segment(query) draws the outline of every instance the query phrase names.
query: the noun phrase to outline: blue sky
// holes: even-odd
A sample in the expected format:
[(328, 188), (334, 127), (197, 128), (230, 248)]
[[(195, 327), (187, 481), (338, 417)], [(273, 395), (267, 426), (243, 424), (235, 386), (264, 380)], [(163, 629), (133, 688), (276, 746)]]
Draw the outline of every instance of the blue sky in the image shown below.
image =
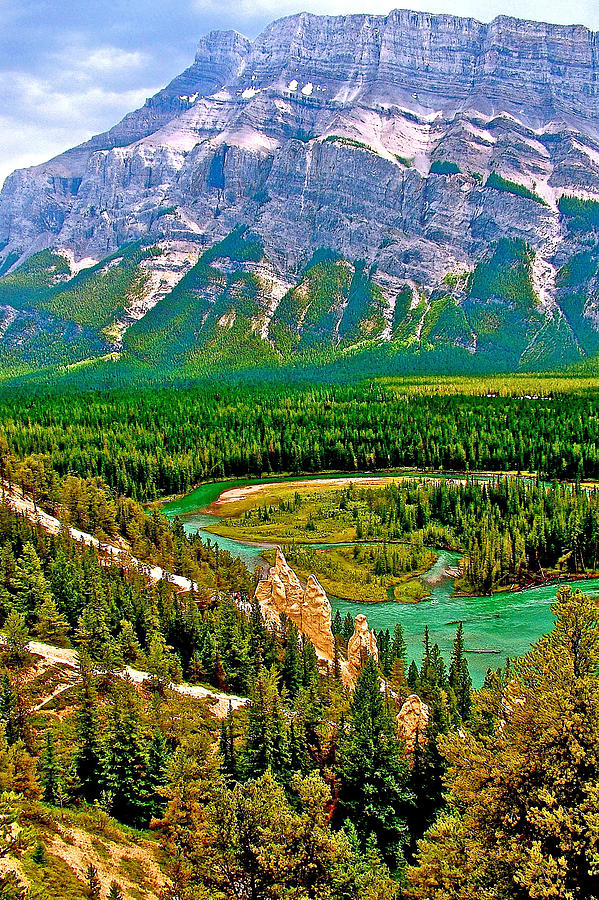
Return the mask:
[[(36, 164), (114, 124), (127, 112), (136, 107), (192, 62), (196, 43), (209, 30), (234, 28), (252, 38), (272, 19), (303, 10), (331, 14), (363, 12), (384, 14), (397, 5), (380, 0), (222, 0), (0, 0), (0, 182), (16, 167)], [(599, 0), (581, 0), (576, 4), (553, 0), (415, 0), (401, 4), (408, 8), (470, 16), (486, 21), (502, 14), (566, 24), (582, 24), (599, 31)]]

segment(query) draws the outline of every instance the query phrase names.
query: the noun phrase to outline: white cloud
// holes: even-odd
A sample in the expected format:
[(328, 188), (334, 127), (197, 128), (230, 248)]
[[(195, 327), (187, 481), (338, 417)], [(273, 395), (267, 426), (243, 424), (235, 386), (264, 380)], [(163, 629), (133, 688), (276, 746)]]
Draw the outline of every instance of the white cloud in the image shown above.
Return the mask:
[(148, 59), (147, 55), (138, 51), (127, 51), (120, 48), (108, 46), (96, 48), (81, 60), (81, 64), (85, 67), (93, 71), (101, 72), (118, 70), (121, 71), (135, 69), (139, 68), (147, 63)]
[(124, 78), (131, 79), (146, 71), (151, 61), (149, 54), (136, 50), (126, 50), (115, 46), (105, 45), (90, 47), (83, 41), (83, 37), (79, 35), (55, 52), (49, 54), (46, 69), (53, 84), (57, 86), (65, 85), (72, 89), (74, 85), (97, 84), (122, 84)]
[(138, 89), (120, 91), (108, 89), (90, 82), (83, 90), (77, 88), (70, 91), (55, 85), (51, 85), (39, 78), (22, 72), (0, 72), (0, 96), (8, 96), (17, 101), (21, 121), (49, 122), (55, 124), (61, 119), (77, 127), (84, 123), (89, 123), (120, 106), (127, 112), (143, 103), (146, 98), (158, 90), (155, 86)]
[(0, 98), (10, 95), (13, 114), (0, 116), (0, 182), (15, 168), (38, 164), (112, 126), (128, 112), (142, 105), (158, 88), (154, 86), (140, 89), (117, 91), (90, 84), (83, 89), (69, 91), (50, 85), (38, 78), (21, 72), (0, 72)]
[(44, 73), (34, 73), (16, 66), (11, 70), (0, 71), (0, 183), (15, 168), (38, 164), (102, 131), (109, 129), (127, 113), (140, 106), (163, 85), (154, 83), (150, 55), (137, 49), (126, 50), (108, 43), (90, 47), (83, 32), (70, 34), (57, 50), (47, 53)]

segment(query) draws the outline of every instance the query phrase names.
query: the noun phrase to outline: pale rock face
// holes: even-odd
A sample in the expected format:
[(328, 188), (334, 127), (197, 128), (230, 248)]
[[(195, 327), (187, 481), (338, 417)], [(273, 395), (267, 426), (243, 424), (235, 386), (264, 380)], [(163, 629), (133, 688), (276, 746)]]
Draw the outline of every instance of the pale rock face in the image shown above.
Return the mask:
[(412, 694), (404, 702), (397, 716), (397, 730), (399, 738), (405, 742), (407, 752), (413, 752), (417, 739), (420, 746), (426, 745), (426, 731), (429, 719), (429, 707), (416, 694)]
[(271, 625), (280, 625), (280, 614), (286, 615), (311, 642), (314, 646), (318, 656), (327, 660), (333, 660), (333, 638), (331, 626), (331, 606), (325, 591), (314, 576), (310, 576), (304, 590), (296, 574), (287, 562), (281, 549), (277, 547), (275, 565), (269, 569), (266, 579), (258, 583), (255, 594), (260, 605), (265, 622)]
[[(253, 42), (234, 32), (213, 32), (201, 40), (193, 65), (114, 128), (40, 166), (17, 171), (7, 178), (0, 196), (0, 263), (52, 246), (67, 249), (75, 259), (101, 259), (124, 244), (141, 239), (191, 241), (205, 248), (243, 224), (261, 238), (274, 281), (291, 284), (317, 250), (327, 247), (350, 261), (363, 260), (391, 299), (380, 341), (391, 341), (393, 301), (405, 284), (419, 284), (428, 301), (449, 273), (472, 270), (500, 238), (521, 239), (534, 249), (534, 287), (538, 291), (540, 313), (576, 356), (568, 317), (555, 303), (556, 271), (584, 247), (584, 239), (569, 232), (556, 206), (563, 193), (599, 200), (599, 59), (596, 34), (584, 28), (549, 25), (500, 16), (489, 24), (451, 16), (396, 10), (386, 15), (317, 16), (303, 13), (272, 22)], [(485, 187), (486, 177), (493, 171), (535, 192), (546, 203)], [(452, 162), (460, 170), (450, 175), (434, 173), (434, 162)], [(599, 317), (592, 304), (580, 314), (595, 328)], [(255, 327), (267, 342), (269, 314)], [(476, 335), (459, 338), (477, 353)], [(172, 206), (177, 217), (158, 214)]]
[(378, 648), (374, 631), (369, 630), (366, 616), (361, 614), (356, 617), (355, 621), (354, 632), (348, 643), (347, 660), (348, 671), (354, 685), (360, 671), (371, 656), (377, 663), (379, 657)]
[(285, 586), (276, 572), (271, 569), (269, 573), (269, 577), (264, 581), (259, 582), (256, 589), (255, 597), (259, 602), (264, 620), (267, 625), (276, 626), (280, 626), (279, 610), (283, 610), (287, 604), (287, 599)]
[(333, 656), (333, 643), (331, 606), (326, 593), (314, 575), (310, 575), (305, 589), (301, 614), (302, 629), (310, 638), (316, 649), (330, 660)]
[[(167, 201), (188, 215), (181, 238), (201, 231), (217, 238), (239, 222), (252, 223), (274, 258), (284, 250), (287, 269), (297, 269), (322, 242), (351, 259), (365, 258), (389, 275), (429, 282), (478, 255), (489, 241), (506, 234), (527, 237), (542, 254), (555, 216), (555, 197), (580, 187), (599, 197), (599, 67), (595, 35), (584, 28), (555, 26), (501, 17), (488, 24), (450, 16), (395, 10), (388, 15), (317, 16), (304, 13), (276, 21), (252, 42), (235, 32), (213, 32), (201, 40), (192, 66), (114, 128), (42, 165), (10, 175), (0, 196), (0, 242), (25, 253), (50, 245), (68, 246), (78, 256), (102, 256), (123, 243), (167, 227), (152, 214)], [(523, 201), (519, 210), (503, 195), (484, 191), (472, 174), (495, 169), (538, 191), (550, 202), (549, 208)], [(464, 173), (449, 178), (428, 174), (433, 160), (453, 159)], [(323, 141), (336, 135), (350, 137), (366, 149)], [(257, 207), (253, 196), (261, 190), (269, 200)]]

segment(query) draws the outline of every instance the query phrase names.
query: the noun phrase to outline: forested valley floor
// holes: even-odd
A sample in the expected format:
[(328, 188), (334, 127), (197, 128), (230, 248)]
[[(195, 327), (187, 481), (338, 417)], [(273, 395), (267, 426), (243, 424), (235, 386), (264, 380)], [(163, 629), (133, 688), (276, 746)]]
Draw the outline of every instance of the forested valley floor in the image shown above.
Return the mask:
[[(186, 492), (202, 480), (268, 474), (403, 468), (501, 473), (491, 481), (401, 482), (373, 490), (346, 487), (328, 497), (337, 518), (384, 549), (375, 562), (382, 569), (405, 564), (389, 548), (398, 538), (412, 543), (416, 556), (428, 543), (456, 547), (465, 555), (464, 582), (471, 590), (491, 590), (548, 568), (579, 574), (597, 569), (599, 385), (566, 378), (481, 383), (447, 380), (434, 388), (420, 381), (275, 388), (192, 387), (176, 391), (6, 396), (0, 403), (0, 475), (62, 521), (97, 536), (101, 546), (82, 546), (64, 529), (53, 536), (3, 503), (0, 507), (0, 613), (4, 635), (0, 678), (0, 824), (5, 849), (0, 856), (0, 896), (8, 898), (229, 898), (321, 900), (581, 898), (599, 897), (597, 795), (599, 788), (599, 616), (593, 603), (565, 587), (557, 592), (555, 628), (521, 659), (488, 674), (481, 689), (472, 688), (460, 624), (448, 661), (424, 633), (422, 659), (408, 660), (401, 627), (378, 635), (379, 659), (365, 658), (354, 690), (349, 692), (339, 673), (354, 623), (335, 619), (335, 658), (325, 671), (313, 648), (288, 619), (276, 630), (266, 628), (254, 596), (255, 579), (242, 562), (167, 519), (152, 501)], [(102, 553), (101, 542), (119, 544), (134, 556), (192, 580), (199, 589), (184, 593), (166, 580), (151, 584), (142, 571), (123, 567)], [(429, 707), (428, 724), (409, 752), (397, 732), (397, 712), (412, 693)], [(221, 718), (211, 703), (173, 690), (181, 680), (250, 699)], [(29, 648), (31, 638), (78, 652), (77, 669), (49, 661)], [(126, 677), (126, 665), (148, 673), (142, 685)], [(277, 506), (265, 513), (275, 521), (291, 512)]]

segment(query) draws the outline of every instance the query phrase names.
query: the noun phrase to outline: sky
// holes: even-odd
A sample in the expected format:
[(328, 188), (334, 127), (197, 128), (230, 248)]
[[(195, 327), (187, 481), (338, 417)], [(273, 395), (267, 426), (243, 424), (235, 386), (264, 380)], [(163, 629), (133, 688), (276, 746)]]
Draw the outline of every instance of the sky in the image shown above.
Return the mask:
[(500, 14), (565, 24), (581, 24), (599, 32), (599, 0), (581, 0), (576, 4), (558, 0), (408, 0), (400, 4), (377, 0), (0, 0), (0, 184), (13, 169), (37, 164), (109, 128), (192, 63), (196, 45), (203, 34), (215, 29), (236, 29), (252, 39), (273, 19), (305, 10), (323, 14), (346, 14), (358, 12), (385, 14), (398, 5), (417, 10), (474, 17), (485, 22)]

